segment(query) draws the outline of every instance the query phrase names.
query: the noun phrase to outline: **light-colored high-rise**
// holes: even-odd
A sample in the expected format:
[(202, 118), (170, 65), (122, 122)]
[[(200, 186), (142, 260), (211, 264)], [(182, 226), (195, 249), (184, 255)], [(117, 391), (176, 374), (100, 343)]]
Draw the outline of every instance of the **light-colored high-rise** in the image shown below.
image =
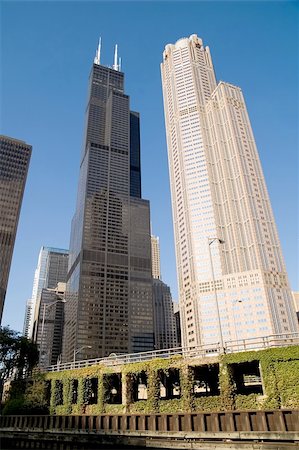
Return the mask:
[(36, 329), (35, 334), (35, 342), (37, 343), (39, 350), (39, 364), (42, 368), (56, 363), (61, 358), (63, 337), (64, 317), (64, 308), (66, 283), (58, 282), (56, 288), (43, 288), (40, 295), (38, 315), (35, 325)]
[[(39, 314), (40, 302), (40, 298), (42, 289), (51, 288), (56, 288), (57, 283), (66, 281), (67, 270), (68, 266), (68, 258), (69, 254), (68, 250), (56, 248), (42, 246), (39, 253), (38, 262), (37, 267), (35, 271), (33, 285), (30, 309), (29, 317), (26, 319), (28, 323), (26, 327), (27, 328), (26, 337), (36, 339), (36, 322)], [(25, 315), (27, 315), (27, 307), (26, 309)]]
[(32, 299), (28, 299), (26, 303), (24, 319), (23, 330), (23, 336), (28, 337), (29, 335), (29, 328), (32, 315)]
[(293, 291), (292, 294), (294, 303), (294, 307), (296, 312), (296, 315), (299, 322), (299, 292), (297, 291), (298, 292)]
[(151, 236), (151, 245), (152, 265), (152, 277), (156, 279), (161, 279), (160, 255), (160, 253), (159, 237), (152, 235)]
[(190, 346), (231, 340), (298, 331), (298, 326), (276, 227), (259, 158), (242, 92), (239, 87), (223, 82), (217, 84), (210, 52), (197, 35), (191, 35), (165, 47), (161, 66), (171, 189), (183, 343)]

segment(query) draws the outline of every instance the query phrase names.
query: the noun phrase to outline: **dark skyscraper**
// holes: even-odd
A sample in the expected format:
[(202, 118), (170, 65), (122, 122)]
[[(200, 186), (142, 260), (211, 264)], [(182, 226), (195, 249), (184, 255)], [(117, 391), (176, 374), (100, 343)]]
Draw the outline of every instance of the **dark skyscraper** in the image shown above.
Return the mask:
[(173, 309), (173, 305), (170, 287), (161, 280), (153, 278), (153, 294), (154, 318), (155, 350), (162, 349), (173, 348), (177, 346), (177, 339), (175, 318)]
[(154, 320), (154, 325), (155, 347), (156, 350), (160, 349), (173, 348), (177, 346), (177, 339), (175, 321), (173, 307), (172, 297), (170, 289), (161, 279), (160, 248), (159, 237), (152, 235), (151, 238), (152, 268), (153, 296)]
[(130, 196), (135, 197), (141, 198), (141, 178), (140, 155), (140, 124), (139, 113), (130, 111), (130, 116)]
[(70, 245), (70, 256), (67, 283), (65, 311), (65, 329), (63, 351), (63, 361), (70, 361), (75, 353), (80, 351), (80, 359), (105, 356), (111, 353), (123, 353), (149, 350), (153, 349), (153, 315), (152, 298), (149, 202), (141, 199), (139, 114), (130, 111), (129, 98), (124, 92), (124, 74), (120, 72), (116, 56), (112, 69), (101, 65), (98, 51), (90, 75), (85, 134), (82, 152), (76, 212), (73, 218)]
[(1, 135), (0, 138), (0, 322), (1, 322), (10, 268), (21, 206), (31, 154), (32, 147), (23, 141)]

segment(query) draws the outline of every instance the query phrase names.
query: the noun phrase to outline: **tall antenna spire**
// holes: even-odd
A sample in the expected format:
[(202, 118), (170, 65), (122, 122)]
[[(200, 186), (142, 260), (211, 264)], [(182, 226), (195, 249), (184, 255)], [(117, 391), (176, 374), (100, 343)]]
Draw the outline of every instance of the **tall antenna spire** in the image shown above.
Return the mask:
[(114, 70), (119, 71), (118, 56), (118, 46), (116, 43), (115, 47), (114, 58), (114, 63), (112, 67)]
[(100, 65), (100, 61), (101, 47), (101, 36), (99, 39), (98, 47), (96, 51), (96, 54), (94, 59), (94, 63), (98, 65)]

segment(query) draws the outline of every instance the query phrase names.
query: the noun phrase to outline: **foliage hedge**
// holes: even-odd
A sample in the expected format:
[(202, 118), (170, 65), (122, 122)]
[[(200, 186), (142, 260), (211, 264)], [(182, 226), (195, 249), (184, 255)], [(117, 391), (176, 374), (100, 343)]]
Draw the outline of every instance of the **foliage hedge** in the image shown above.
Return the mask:
[(10, 389), (9, 398), (5, 404), (2, 411), (2, 415), (20, 415), (43, 414), (48, 414), (49, 410), (47, 396), (47, 385), (43, 376), (37, 375), (34, 380), (27, 381), (25, 380), (17, 380), (13, 382)]
[[(299, 346), (288, 347), (221, 355), (219, 358), (206, 358), (187, 360), (180, 357), (175, 357), (168, 359), (159, 359), (120, 366), (112, 369), (102, 365), (45, 374), (43, 382), (51, 381), (50, 414), (96, 414), (147, 413), (169, 413), (178, 412), (258, 409), (299, 408)], [(264, 391), (263, 395), (254, 394), (244, 395), (238, 394), (233, 380), (232, 365), (259, 360)], [(196, 397), (193, 392), (193, 373), (189, 366), (213, 364), (219, 362), (219, 379), (220, 395), (201, 397)], [(167, 374), (170, 368), (180, 369), (180, 383), (181, 393), (180, 398), (168, 400), (160, 400), (159, 395), (160, 386), (158, 374), (161, 369)], [(105, 404), (105, 394), (107, 379), (104, 375), (108, 375), (114, 373), (122, 373), (123, 404)], [(133, 382), (143, 370), (147, 376), (147, 388), (148, 400), (133, 401)], [(88, 400), (91, 388), (91, 378), (98, 378), (97, 404), (89, 405)], [(78, 380), (77, 403), (72, 405), (74, 380)], [(59, 382), (63, 383), (62, 398), (58, 386)]]

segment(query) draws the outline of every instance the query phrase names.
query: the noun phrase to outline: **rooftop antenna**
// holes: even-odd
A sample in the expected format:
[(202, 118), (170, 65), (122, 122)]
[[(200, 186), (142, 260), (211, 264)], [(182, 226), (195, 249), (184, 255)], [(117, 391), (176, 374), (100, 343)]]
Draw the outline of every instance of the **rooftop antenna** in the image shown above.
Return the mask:
[(118, 70), (121, 71), (121, 57), (119, 57), (119, 63)]
[(96, 54), (94, 59), (94, 63), (98, 65), (100, 65), (100, 61), (101, 45), (101, 36), (99, 39), (98, 47), (96, 51)]
[(118, 58), (118, 46), (116, 43), (115, 47), (114, 58), (114, 63), (112, 67), (114, 70), (119, 71)]

